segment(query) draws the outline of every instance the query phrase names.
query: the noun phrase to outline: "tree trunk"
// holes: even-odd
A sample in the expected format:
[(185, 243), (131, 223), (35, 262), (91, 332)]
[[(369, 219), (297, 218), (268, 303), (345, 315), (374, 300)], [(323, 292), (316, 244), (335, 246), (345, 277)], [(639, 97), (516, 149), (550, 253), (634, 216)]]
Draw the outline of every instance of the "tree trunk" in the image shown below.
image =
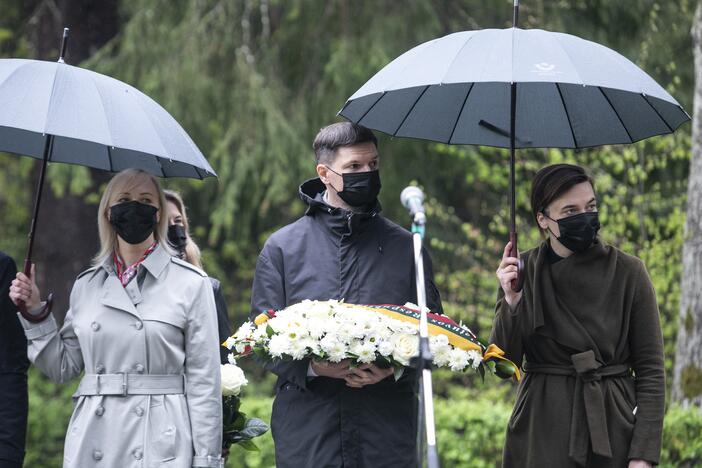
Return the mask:
[[(62, 321), (68, 308), (70, 291), (77, 274), (88, 267), (99, 246), (97, 227), (97, 205), (86, 203), (84, 196), (74, 196), (67, 192), (61, 197), (54, 196), (48, 178), (44, 189), (35, 238), (34, 260), (37, 265), (37, 281), (44, 297), (49, 291), (54, 293), (54, 313), (58, 320)], [(118, 9), (116, 0), (93, 2), (86, 0), (61, 0), (57, 1), (39, 1), (32, 5), (30, 40), (38, 58), (57, 61), (63, 27), (70, 27), (66, 64), (77, 65), (116, 34), (118, 26)], [(88, 193), (97, 191), (101, 185), (109, 179), (110, 174), (102, 171), (91, 170), (92, 186)], [(37, 160), (33, 182), (30, 186), (33, 191), (38, 179), (39, 165)]]
[(702, 219), (702, 2), (698, 2), (692, 30), (695, 73), (695, 82), (692, 137), (692, 151), (688, 184), (687, 214), (683, 252), (683, 266), (678, 334), (673, 387), (673, 399), (685, 405), (702, 406)]

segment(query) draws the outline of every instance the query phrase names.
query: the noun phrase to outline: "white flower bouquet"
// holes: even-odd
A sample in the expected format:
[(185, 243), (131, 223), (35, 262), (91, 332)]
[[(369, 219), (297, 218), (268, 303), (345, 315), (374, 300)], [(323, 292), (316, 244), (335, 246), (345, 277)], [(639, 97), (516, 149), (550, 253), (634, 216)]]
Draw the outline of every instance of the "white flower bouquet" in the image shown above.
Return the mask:
[[(307, 300), (278, 311), (269, 311), (242, 325), (224, 344), (236, 356), (255, 354), (266, 359), (299, 360), (308, 358), (338, 362), (348, 358), (353, 364), (374, 363), (381, 367), (395, 367), (397, 379), (403, 368), (410, 365), (410, 360), (418, 354), (418, 323), (420, 314), (417, 310), (404, 306), (368, 306), (348, 304), (336, 300), (322, 301)], [(499, 374), (518, 376), (518, 368), (502, 357), (504, 353), (494, 345), (486, 348), (468, 328), (455, 322), (446, 316), (428, 313), (429, 335), (429, 345), (435, 367), (447, 367), (456, 372), (475, 370), (484, 375), (485, 368)]]
[(246, 414), (240, 411), (241, 400), (240, 395), (241, 390), (248, 382), (242, 369), (237, 366), (235, 360), (230, 356), (230, 363), (221, 366), (221, 389), (223, 400), (223, 452), (228, 454), (229, 447), (233, 444), (237, 444), (246, 450), (259, 450), (252, 439), (261, 435), (268, 431), (268, 425), (260, 419), (254, 418), (248, 418)]

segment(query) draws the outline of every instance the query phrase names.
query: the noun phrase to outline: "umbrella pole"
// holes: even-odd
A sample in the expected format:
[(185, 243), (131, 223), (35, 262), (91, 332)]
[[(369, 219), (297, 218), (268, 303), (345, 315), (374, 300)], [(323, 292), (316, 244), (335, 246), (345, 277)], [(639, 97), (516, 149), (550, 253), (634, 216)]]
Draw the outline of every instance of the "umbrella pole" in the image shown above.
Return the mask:
[[(516, 109), (516, 103), (517, 83), (511, 83), (510, 88), (510, 186), (510, 229), (509, 240), (511, 243), (510, 257), (519, 258), (518, 243), (518, 237), (516, 227), (516, 168), (515, 145)], [(524, 279), (524, 268), (523, 261), (520, 257), (518, 267), (518, 275), (516, 279), (512, 281), (511, 286), (513, 291), (518, 292), (522, 290)], [(519, 0), (515, 0), (515, 5), (518, 1)]]
[[(54, 139), (53, 135), (45, 134), (45, 141), (39, 179), (37, 187), (32, 220), (28, 237), (27, 253), (24, 261), (23, 272), (26, 276), (30, 276), (32, 263), (31, 259), (32, 255), (34, 239), (43, 189), (46, 169), (53, 147), (53, 143)], [(49, 294), (46, 301), (46, 304), (39, 314), (33, 315), (29, 313), (24, 302), (20, 301), (17, 305), (17, 307), (23, 317), (30, 322), (36, 323), (45, 319), (50, 313), (53, 300), (53, 294)], [(58, 63), (64, 63), (64, 57), (66, 52), (69, 34), (69, 28), (64, 28), (62, 38)]]
[[(32, 255), (34, 239), (41, 201), (46, 169), (53, 146), (54, 135), (46, 134), (41, 168), (37, 187), (32, 220), (28, 238), (27, 254), (24, 263), (23, 271), (26, 276), (30, 276), (32, 263), (31, 259)], [(47, 299), (47, 303), (42, 312), (36, 315), (30, 314), (22, 301), (16, 305), (23, 317), (29, 321), (34, 323), (42, 321), (51, 312), (52, 296), (51, 293)]]
[[(516, 116), (516, 104), (517, 84), (513, 81), (510, 85), (510, 192), (510, 229), (509, 240), (511, 243), (510, 257), (519, 258), (518, 243), (518, 237), (516, 229), (516, 175), (515, 138)], [(523, 261), (520, 257), (518, 267), (518, 275), (516, 279), (512, 281), (511, 286), (513, 291), (518, 292), (522, 290), (524, 279), (524, 266)], [(513, 9), (513, 28), (517, 28), (519, 11), (519, 0), (514, 0)]]

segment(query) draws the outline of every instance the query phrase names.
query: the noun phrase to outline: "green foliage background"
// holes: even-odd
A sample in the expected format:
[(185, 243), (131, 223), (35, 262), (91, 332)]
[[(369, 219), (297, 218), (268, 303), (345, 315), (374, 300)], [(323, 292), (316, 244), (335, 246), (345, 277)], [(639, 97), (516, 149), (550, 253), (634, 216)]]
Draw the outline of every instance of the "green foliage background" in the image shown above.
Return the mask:
[[(204, 251), (204, 264), (209, 273), (222, 281), (234, 326), (247, 316), (251, 282), (257, 254), (269, 234), (302, 214), (304, 208), (296, 196), (298, 184), (315, 173), (310, 143), (319, 128), (333, 121), (346, 98), (386, 63), (416, 44), (458, 30), (510, 26), (511, 0), (430, 1), (258, 0), (137, 0), (120, 2), (121, 25), (118, 35), (82, 65), (128, 82), (156, 99), (186, 128), (220, 176), (218, 181), (166, 181), (167, 186), (183, 191), (195, 237)], [(427, 235), (447, 314), (464, 321), (484, 339), (489, 334), (496, 288), (494, 273), (507, 233), (507, 154), (502, 150), (480, 147), (457, 147), (381, 136), (383, 190), (381, 198), (387, 216), (402, 223), (407, 219), (397, 199), (400, 189), (415, 181), (429, 194), (428, 211), (431, 222)], [(654, 138), (628, 147), (606, 147), (583, 151), (527, 150), (518, 152), (518, 219), (522, 249), (535, 246), (541, 241), (528, 212), (529, 179), (544, 164), (566, 161), (584, 165), (595, 175), (605, 240), (645, 260), (658, 295), (666, 347), (666, 367), (670, 381), (675, 347), (688, 164), (690, 159), (690, 126), (684, 126), (676, 135)], [(690, 110), (694, 80), (690, 31), (695, 2), (691, 0), (621, 2), (617, 0), (522, 1), (521, 26), (564, 31), (608, 45), (639, 64)], [(469, 467), (496, 466), (514, 392), (509, 384), (441, 373), (437, 375), (439, 438), (445, 466)], [(57, 387), (32, 371), (28, 466), (60, 466), (62, 440), (70, 411), (70, 386)], [(0, 154), (0, 248), (21, 259), (31, 202), (27, 189), (34, 160)], [(672, 407), (666, 421), (665, 452), (667, 467), (702, 460), (700, 437), (702, 419), (697, 411)], [(30, 53), (23, 35), (21, 9), (11, 2), (0, 0), (6, 14), (0, 21), (0, 52), (5, 56), (27, 57)], [(98, 192), (91, 192), (90, 173), (83, 168), (51, 166), (48, 175), (55, 193), (79, 195), (95, 206)], [(246, 367), (250, 382), (246, 412), (269, 420), (271, 379), (252, 366)], [(269, 435), (260, 440), (261, 453), (233, 455), (250, 467), (272, 466), (272, 442)]]

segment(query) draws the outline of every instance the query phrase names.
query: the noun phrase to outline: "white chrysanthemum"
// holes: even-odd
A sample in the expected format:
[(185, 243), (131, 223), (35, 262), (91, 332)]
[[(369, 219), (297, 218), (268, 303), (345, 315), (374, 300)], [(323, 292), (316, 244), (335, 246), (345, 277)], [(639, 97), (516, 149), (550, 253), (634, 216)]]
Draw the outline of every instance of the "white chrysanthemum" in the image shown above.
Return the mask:
[(229, 364), (236, 365), (236, 361), (233, 353), (229, 353), (231, 354), (228, 354), (227, 359), (229, 363)]
[(236, 341), (234, 337), (231, 336), (227, 338), (223, 344), (223, 346), (230, 350), (231, 350), (234, 345), (235, 345)]
[(308, 322), (308, 326), (307, 331), (310, 336), (315, 339), (319, 339), (323, 337), (327, 332), (325, 320), (319, 319), (313, 319)]
[(250, 344), (246, 341), (240, 341), (235, 344), (234, 348), (238, 354), (241, 354), (245, 352), (246, 348)]
[(331, 362), (339, 362), (344, 359), (348, 357), (347, 354), (347, 349), (344, 344), (337, 341), (331, 346), (327, 352), (328, 356), (327, 359)]
[(475, 369), (477, 369), (480, 365), (483, 359), (481, 353), (475, 350), (471, 350), (467, 352), (471, 361), (471, 366)]
[(433, 363), (438, 367), (445, 367), (449, 366), (451, 359), (452, 353), (451, 355), (452, 350), (451, 346), (446, 344), (447, 345), (438, 345), (432, 348), (430, 345), (430, 347), (433, 357)]
[(239, 395), (242, 387), (248, 384), (247, 380), (242, 369), (233, 364), (221, 365), (221, 390), (223, 396), (234, 396)]
[(268, 339), (267, 328), (268, 327), (264, 324), (256, 328), (253, 333), (252, 337), (254, 341), (258, 343), (264, 341)]
[(298, 360), (302, 359), (307, 356), (307, 351), (306, 340), (296, 340), (290, 342), (290, 352), (288, 353), (294, 360)]
[(430, 348), (433, 346), (444, 346), (449, 344), (449, 340), (447, 336), (443, 334), (437, 334), (439, 335), (434, 335), (430, 336), (429, 341), (430, 339)]
[(458, 348), (454, 348), (451, 352), (449, 363), (449, 365), (452, 371), (461, 371), (465, 369), (470, 363), (470, 357), (467, 351)]
[(380, 340), (377, 344), (377, 349), (379, 354), (386, 357), (392, 355), (394, 350), (394, 346), (393, 342), (389, 339), (385, 340)]
[(376, 355), (376, 347), (373, 343), (365, 341), (356, 341), (351, 347), (349, 351), (357, 356), (357, 361), (361, 363), (370, 363), (375, 361)]
[(245, 323), (238, 329), (234, 335), (234, 339), (239, 340), (244, 340), (248, 338), (252, 333), (256, 326), (250, 321)]
[(392, 341), (394, 348), (392, 355), (396, 361), (404, 365), (409, 365), (410, 359), (418, 354), (418, 339), (416, 335), (406, 334), (396, 334), (392, 339)]
[(272, 336), (269, 342), (268, 346), (268, 350), (270, 355), (277, 358), (281, 358), (283, 354), (290, 354), (290, 341), (286, 335), (281, 334)]

